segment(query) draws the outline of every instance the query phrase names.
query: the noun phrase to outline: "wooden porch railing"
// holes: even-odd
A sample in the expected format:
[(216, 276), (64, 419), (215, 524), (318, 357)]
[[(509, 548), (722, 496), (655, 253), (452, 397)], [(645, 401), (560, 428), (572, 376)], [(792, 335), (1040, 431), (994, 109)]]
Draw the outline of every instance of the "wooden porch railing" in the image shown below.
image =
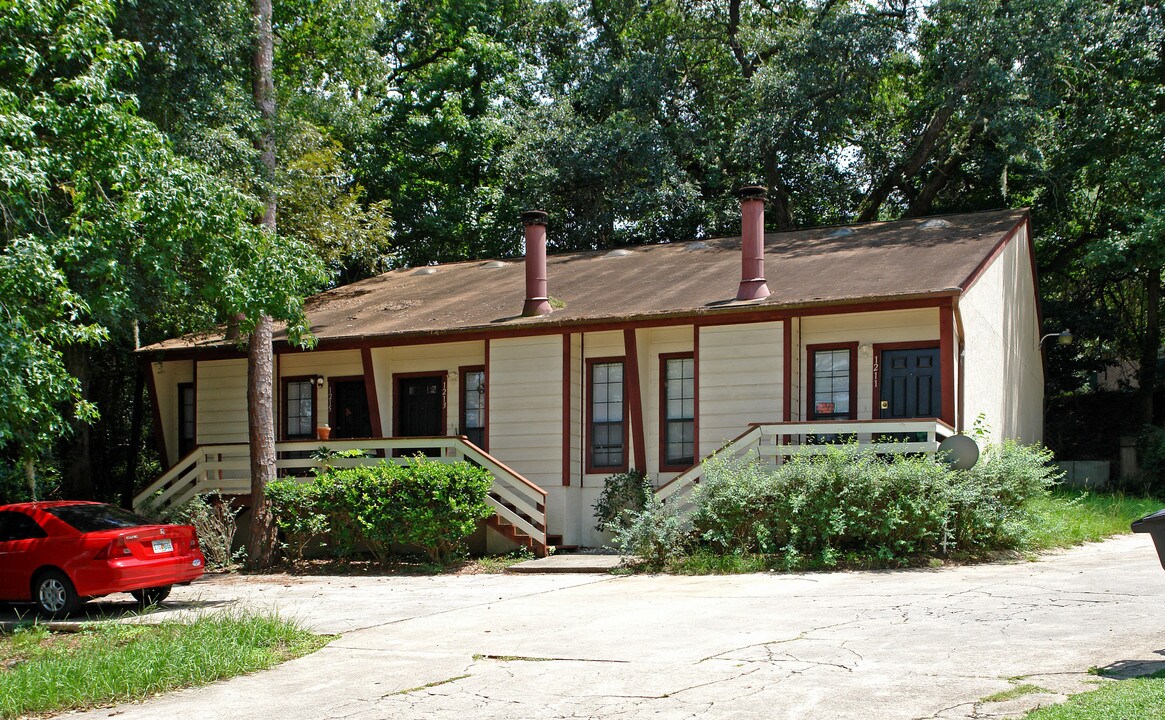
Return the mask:
[[(335, 452), (358, 450), (365, 452), (363, 457), (334, 457), (327, 460), (328, 466), (343, 468), (377, 463), (386, 457), (399, 464), (408, 464), (414, 455), (435, 450), (440, 454), (428, 459), (442, 462), (473, 461), (491, 473), (493, 481), (487, 500), (498, 518), (531, 540), (535, 554), (546, 554), (546, 500), (547, 492), (473, 444), (463, 436), (445, 437), (370, 438), (321, 441), (289, 441), (276, 444), (277, 472), (309, 475), (309, 469), (322, 467), (325, 462), (311, 457), (312, 452), (322, 448)], [(146, 505), (156, 509), (165, 509), (185, 502), (200, 492), (220, 491), (225, 494), (246, 494), (250, 492), (249, 446), (245, 443), (200, 446), (186, 456), (134, 498), (134, 508), (140, 508)]]
[[(913, 419), (909, 420), (875, 420), (855, 421), (849, 420), (753, 424), (743, 433), (709, 455), (705, 460), (715, 457), (738, 457), (754, 450), (762, 461), (775, 465), (781, 464), (790, 456), (796, 453), (820, 454), (828, 451), (828, 444), (822, 441), (824, 436), (845, 440), (851, 439), (862, 447), (878, 453), (921, 453), (934, 456), (941, 440), (956, 433), (953, 427), (938, 419)], [(656, 496), (662, 500), (685, 493), (702, 478), (703, 472), (703, 460), (656, 489)], [(908, 434), (911, 438), (894, 441)]]

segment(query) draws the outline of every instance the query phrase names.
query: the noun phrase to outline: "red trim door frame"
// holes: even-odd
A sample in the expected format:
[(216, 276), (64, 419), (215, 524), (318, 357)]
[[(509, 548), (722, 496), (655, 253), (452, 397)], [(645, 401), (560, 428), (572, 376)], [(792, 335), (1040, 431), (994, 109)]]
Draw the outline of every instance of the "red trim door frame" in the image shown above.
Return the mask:
[[(946, 385), (948, 372), (952, 370), (948, 370), (951, 360), (943, 355), (942, 344), (940, 340), (926, 340), (903, 342), (874, 344), (872, 348), (873, 354), (873, 381), (872, 404), (872, 418), (878, 420), (881, 400), (881, 362), (882, 352), (886, 350), (927, 349), (938, 349), (940, 357), (940, 379), (941, 407), (944, 413), (947, 405), (950, 392)], [(952, 420), (942, 416), (943, 421), (953, 426)]]
[(400, 401), (401, 397), (400, 388), (400, 380), (411, 378), (431, 378), (440, 379), (442, 388), (441, 417), (441, 435), (445, 435), (445, 430), (448, 426), (447, 418), (448, 404), (448, 370), (437, 370), (435, 371), (426, 371), (399, 373), (392, 373), (393, 391), (393, 416), (392, 437), (399, 437), (400, 419)]

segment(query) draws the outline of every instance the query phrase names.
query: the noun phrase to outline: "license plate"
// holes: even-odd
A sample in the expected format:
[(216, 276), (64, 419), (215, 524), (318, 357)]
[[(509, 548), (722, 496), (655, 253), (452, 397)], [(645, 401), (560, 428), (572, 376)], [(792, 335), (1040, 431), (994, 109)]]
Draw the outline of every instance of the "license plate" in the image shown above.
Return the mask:
[(167, 553), (173, 551), (172, 540), (170, 539), (164, 539), (162, 540), (156, 540), (152, 541), (152, 548), (155, 553)]

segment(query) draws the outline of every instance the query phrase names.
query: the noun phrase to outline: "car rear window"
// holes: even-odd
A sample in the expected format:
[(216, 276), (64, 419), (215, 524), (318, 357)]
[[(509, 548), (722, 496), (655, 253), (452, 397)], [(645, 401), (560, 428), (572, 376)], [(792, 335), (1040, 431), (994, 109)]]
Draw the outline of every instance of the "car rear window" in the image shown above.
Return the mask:
[(45, 511), (60, 519), (81, 532), (93, 532), (105, 530), (127, 528), (153, 524), (154, 522), (123, 509), (108, 505), (67, 505), (45, 508)]

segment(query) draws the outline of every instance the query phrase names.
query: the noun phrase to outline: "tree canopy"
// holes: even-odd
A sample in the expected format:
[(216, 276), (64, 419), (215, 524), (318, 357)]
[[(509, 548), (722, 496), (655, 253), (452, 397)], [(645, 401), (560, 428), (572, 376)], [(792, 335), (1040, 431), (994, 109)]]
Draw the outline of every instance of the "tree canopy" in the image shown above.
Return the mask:
[(301, 294), (322, 284), (341, 284), (398, 266), (519, 253), (518, 211), (542, 206), (553, 215), (552, 247), (560, 250), (675, 241), (737, 232), (736, 186), (760, 183), (768, 188), (770, 230), (1011, 206), (1032, 208), (1048, 326), (1071, 326), (1081, 343), (1050, 369), (1053, 393), (1079, 391), (1091, 371), (1118, 360), (1135, 360), (1141, 369), (1141, 419), (1151, 421), (1160, 339), (1165, 78), (1165, 20), (1160, 3), (1125, 0), (404, 0), (276, 0), (274, 7), (277, 172), (273, 180), (281, 232), (266, 237), (252, 225), (266, 188), (255, 140), (261, 124), (252, 97), (250, 62), (254, 33), (248, 0), (196, 3), (173, 0), (0, 0), (0, 206), (2, 222), (0, 442), (38, 448), (96, 410), (71, 357), (103, 348), (129, 354), (134, 328), (152, 338), (208, 326), (238, 312), (299, 323)]
[(97, 414), (68, 358), (82, 348), (108, 342), (127, 344), (144, 325), (166, 333), (204, 329), (235, 314), (253, 319), (266, 312), (302, 329), (302, 295), (318, 279), (315, 256), (290, 237), (265, 237), (254, 228), (255, 202), (195, 161), (177, 154), (157, 128), (139, 116), (137, 99), (122, 88), (134, 73), (140, 48), (112, 34), (113, 3), (96, 0), (74, 3), (20, 1), (0, 13), (0, 131), (4, 144), (3, 184), (0, 188), (0, 303), (3, 318), (0, 364), (0, 446), (23, 457), (42, 456), (75, 420), (91, 422)]

